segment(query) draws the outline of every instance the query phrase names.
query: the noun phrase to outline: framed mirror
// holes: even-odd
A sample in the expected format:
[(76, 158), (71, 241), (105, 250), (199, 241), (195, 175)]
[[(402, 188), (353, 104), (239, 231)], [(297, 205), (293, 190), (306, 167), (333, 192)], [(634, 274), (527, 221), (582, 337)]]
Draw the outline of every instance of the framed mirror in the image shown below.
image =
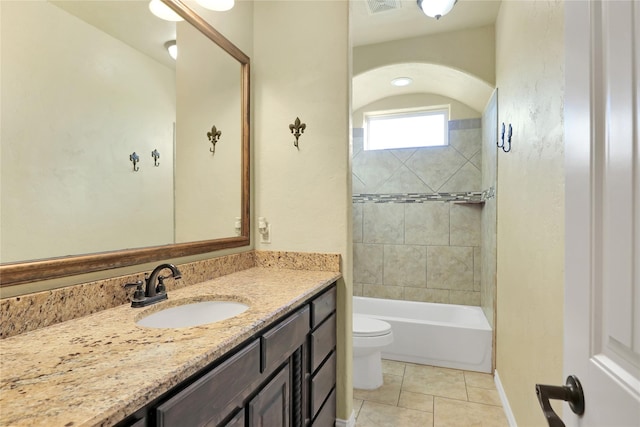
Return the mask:
[[(2, 96), (0, 204), (0, 287), (116, 268), (250, 245), (249, 57), (180, 0), (161, 0), (185, 21), (168, 23), (150, 14), (147, 1), (128, 2), (63, 0), (62, 1), (2, 1)], [(179, 51), (176, 62), (170, 58), (164, 47), (174, 39)]]

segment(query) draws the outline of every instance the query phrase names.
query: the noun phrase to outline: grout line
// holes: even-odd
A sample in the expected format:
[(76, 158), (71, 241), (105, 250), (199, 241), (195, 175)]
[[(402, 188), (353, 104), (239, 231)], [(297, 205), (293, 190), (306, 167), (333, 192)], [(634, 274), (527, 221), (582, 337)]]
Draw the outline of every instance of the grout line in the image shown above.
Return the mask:
[(399, 407), (399, 403), (402, 393), (402, 389), (404, 384), (404, 380), (406, 372), (406, 364), (403, 363), (403, 367), (402, 378), (400, 385), (400, 388), (397, 401), (396, 406)]

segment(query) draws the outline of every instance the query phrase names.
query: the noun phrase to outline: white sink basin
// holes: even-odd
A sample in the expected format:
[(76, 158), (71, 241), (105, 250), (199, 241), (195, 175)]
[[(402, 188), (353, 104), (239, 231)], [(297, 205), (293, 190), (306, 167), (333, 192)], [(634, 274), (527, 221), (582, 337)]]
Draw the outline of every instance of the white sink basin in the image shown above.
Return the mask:
[(142, 318), (136, 322), (137, 325), (152, 328), (175, 328), (190, 327), (208, 324), (231, 318), (240, 314), (247, 310), (249, 306), (245, 304), (233, 301), (206, 301), (202, 302), (195, 302), (168, 308), (162, 310), (151, 314)]

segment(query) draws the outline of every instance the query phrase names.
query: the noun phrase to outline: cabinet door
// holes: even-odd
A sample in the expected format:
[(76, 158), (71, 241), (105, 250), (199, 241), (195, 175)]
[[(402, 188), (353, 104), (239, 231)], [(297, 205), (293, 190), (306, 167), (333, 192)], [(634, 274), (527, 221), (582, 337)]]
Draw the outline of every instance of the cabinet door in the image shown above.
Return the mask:
[(288, 362), (269, 383), (250, 401), (248, 409), (248, 426), (253, 427), (289, 427), (290, 408), (289, 407), (290, 395), (289, 386), (290, 372)]

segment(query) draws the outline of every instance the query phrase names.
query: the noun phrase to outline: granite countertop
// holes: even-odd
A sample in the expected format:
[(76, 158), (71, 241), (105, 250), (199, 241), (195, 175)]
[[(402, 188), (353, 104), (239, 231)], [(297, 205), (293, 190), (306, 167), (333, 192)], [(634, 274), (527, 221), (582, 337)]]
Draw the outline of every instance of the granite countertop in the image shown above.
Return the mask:
[[(105, 426), (115, 424), (206, 366), (275, 320), (300, 306), (340, 277), (338, 272), (253, 268), (169, 292), (169, 300), (149, 307), (135, 309), (125, 305), (9, 338), (0, 341), (0, 426)], [(218, 297), (246, 303), (251, 308), (236, 317), (209, 325), (174, 329), (152, 329), (136, 326), (135, 321), (146, 314), (189, 300), (205, 300)]]

